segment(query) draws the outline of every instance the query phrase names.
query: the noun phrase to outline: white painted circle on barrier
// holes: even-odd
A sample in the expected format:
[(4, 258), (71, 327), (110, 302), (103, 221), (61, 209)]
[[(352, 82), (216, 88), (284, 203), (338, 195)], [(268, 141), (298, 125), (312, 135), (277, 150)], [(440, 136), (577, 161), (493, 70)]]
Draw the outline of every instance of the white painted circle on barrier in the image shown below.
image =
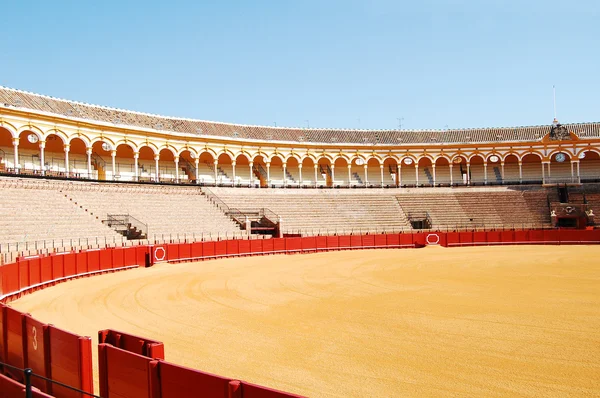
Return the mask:
[[(165, 247), (156, 247), (154, 253), (154, 257), (155, 261), (162, 261), (164, 260), (166, 256), (166, 252), (164, 248)], [(159, 251), (163, 252), (159, 259)]]
[(435, 245), (439, 244), (440, 238), (438, 234), (431, 233), (426, 236), (426, 240), (427, 244), (431, 245)]

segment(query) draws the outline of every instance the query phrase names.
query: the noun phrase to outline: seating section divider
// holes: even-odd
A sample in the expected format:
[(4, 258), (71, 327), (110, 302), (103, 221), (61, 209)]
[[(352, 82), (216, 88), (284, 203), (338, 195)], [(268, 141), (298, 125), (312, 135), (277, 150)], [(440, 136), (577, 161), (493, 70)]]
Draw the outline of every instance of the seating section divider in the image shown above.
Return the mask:
[(164, 352), (164, 343), (129, 334), (109, 329), (98, 331), (98, 340), (99, 344), (108, 344), (126, 351), (141, 355), (154, 359), (165, 359)]

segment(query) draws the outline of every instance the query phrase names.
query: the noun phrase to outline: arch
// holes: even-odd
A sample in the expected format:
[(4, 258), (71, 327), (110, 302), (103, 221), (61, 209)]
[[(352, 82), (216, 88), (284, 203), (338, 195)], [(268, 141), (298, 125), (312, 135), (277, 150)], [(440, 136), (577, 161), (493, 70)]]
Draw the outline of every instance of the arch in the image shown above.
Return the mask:
[(572, 151), (564, 148), (555, 148), (548, 154), (548, 158), (551, 162), (555, 154), (561, 153), (566, 154), (564, 155), (568, 156), (569, 160), (573, 158), (574, 155)]
[(3, 126), (0, 126), (0, 148), (2, 151), (0, 154), (1, 159), (0, 160), (7, 168), (11, 158), (11, 154), (13, 154), (13, 140), (14, 136), (12, 131), (7, 128)]
[(378, 155), (374, 154), (371, 154), (371, 155), (367, 157), (367, 164), (370, 160), (374, 159), (377, 160), (378, 164), (382, 164), (383, 162), (382, 157)]
[[(114, 141), (108, 137), (105, 137), (97, 136), (90, 140), (90, 146), (94, 146), (95, 144), (99, 142), (103, 143), (104, 142), (111, 146), (113, 149), (115, 146), (115, 141)], [(157, 147), (152, 144), (146, 144), (148, 145), (152, 145), (156, 148)]]
[(580, 150), (576, 152), (575, 157), (580, 159), (584, 159), (585, 158), (585, 154), (582, 158), (581, 155), (586, 153), (587, 152), (596, 153), (594, 154), (600, 155), (600, 150), (590, 147), (585, 147), (587, 148), (580, 149)]
[(219, 151), (216, 151), (215, 156), (217, 159), (221, 157), (222, 155), (226, 155), (229, 157), (230, 161), (236, 157), (235, 153), (232, 151), (227, 149), (223, 149)]
[(326, 153), (322, 153), (317, 156), (317, 160), (319, 163), (323, 163), (321, 161), (331, 164), (333, 163), (333, 157), (330, 155)]
[(433, 158), (427, 155), (423, 155), (425, 156), (420, 156), (417, 160), (418, 165), (421, 166), (431, 166), (434, 162)]
[(234, 159), (233, 155), (226, 151), (221, 151), (216, 158), (218, 162), (219, 165), (227, 165), (232, 164), (233, 159)]
[(18, 129), (13, 125), (5, 121), (0, 124), (0, 130), (4, 129), (5, 130), (11, 135), (11, 138), (17, 137), (17, 131)]
[(68, 143), (69, 139), (68, 140), (68, 135), (61, 130), (59, 129), (54, 128), (46, 131), (44, 135), (44, 139), (47, 141), (49, 136), (54, 135), (60, 137), (64, 144)]
[[(170, 159), (174, 159), (177, 155), (178, 157), (178, 152), (176, 148), (171, 145), (163, 145), (159, 147), (158, 148), (158, 153), (162, 160), (164, 154), (165, 154), (165, 158)], [(170, 156), (166, 154), (170, 152)]]
[(578, 153), (577, 158), (579, 161), (578, 167), (579, 175), (581, 180), (596, 181), (600, 180), (600, 152), (594, 148), (586, 148)]
[(272, 164), (275, 163), (278, 165), (282, 165), (284, 162), (285, 157), (281, 154), (277, 153), (275, 155), (275, 153), (268, 157), (268, 162)]
[(234, 160), (235, 158), (237, 163), (238, 162), (242, 159), (245, 159), (247, 164), (251, 161), (249, 160), (253, 158), (252, 157), (250, 153), (246, 151), (238, 151), (238, 152), (234, 154)]
[[(22, 170), (30, 170), (36, 172), (41, 169), (41, 159), (40, 142), (39, 144), (40, 137), (37, 132), (27, 129), (21, 128), (18, 133), (19, 142), (18, 149), (18, 163)], [(36, 140), (35, 142), (30, 142), (29, 139), (30, 135), (34, 136)]]
[(91, 140), (85, 135), (81, 134), (77, 134), (70, 137), (69, 138), (68, 144), (71, 145), (71, 143), (75, 140), (81, 140), (86, 145), (86, 149), (87, 148), (91, 146)]
[(333, 161), (334, 163), (337, 162), (338, 159), (342, 159), (348, 164), (350, 164), (350, 158), (349, 156), (345, 154), (340, 153), (333, 157)]
[(486, 161), (486, 158), (484, 154), (479, 152), (478, 152), (471, 154), (468, 158), (469, 163), (473, 163), (473, 160), (476, 159), (480, 159), (481, 161), (480, 163), (479, 160), (476, 160), (476, 164), (484, 164), (482, 163)]
[(531, 151), (531, 150), (522, 154), (521, 153), (520, 159), (523, 163), (526, 157), (529, 157), (533, 155), (538, 157), (540, 161), (542, 161), (544, 157), (540, 152), (536, 151)]
[(23, 132), (27, 132), (35, 134), (40, 141), (43, 140), (44, 136), (44, 132), (40, 129), (37, 127), (33, 125), (24, 125), (19, 128), (15, 137), (18, 136), (20, 137)]

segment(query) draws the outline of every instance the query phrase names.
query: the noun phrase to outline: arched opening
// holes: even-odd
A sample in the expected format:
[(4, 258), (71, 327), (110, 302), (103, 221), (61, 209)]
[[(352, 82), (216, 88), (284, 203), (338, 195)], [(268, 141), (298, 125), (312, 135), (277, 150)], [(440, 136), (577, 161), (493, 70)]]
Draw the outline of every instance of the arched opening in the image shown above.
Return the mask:
[(397, 176), (397, 163), (395, 159), (391, 158), (387, 158), (384, 160), (383, 177), (383, 185), (387, 187), (394, 187), (398, 185)]
[(542, 173), (541, 158), (538, 154), (533, 153), (525, 155), (522, 159), (522, 182), (526, 183), (530, 183), (541, 184), (543, 180)]
[(61, 137), (56, 134), (49, 134), (46, 138), (45, 142), (44, 159), (47, 174), (60, 176), (64, 176), (66, 172), (65, 157), (65, 143)]
[(335, 159), (333, 164), (334, 178), (333, 185), (334, 187), (349, 186), (351, 177), (348, 172), (348, 162), (344, 157), (339, 157)]
[(248, 157), (243, 154), (239, 154), (235, 159), (236, 164), (235, 168), (236, 174), (235, 181), (236, 185), (241, 186), (250, 186), (252, 178), (252, 171), (249, 165), (250, 162)]
[(546, 178), (546, 183), (568, 183), (577, 182), (576, 171), (571, 165), (571, 156), (566, 152), (561, 151), (553, 154), (550, 157), (550, 162), (548, 166)]
[(493, 154), (487, 157), (487, 183), (490, 184), (499, 185), (503, 183), (501, 164), (501, 161), (499, 155)]
[(423, 157), (418, 160), (418, 168), (416, 173), (416, 180), (417, 186), (433, 186), (434, 180), (434, 175), (432, 165), (432, 161), (427, 157)]
[(379, 159), (375, 158), (370, 158), (367, 162), (367, 170), (366, 174), (367, 176), (368, 186), (378, 186), (378, 187), (382, 186), (381, 165)]
[(462, 155), (458, 155), (452, 158), (451, 182), (453, 186), (462, 185), (468, 185), (467, 158)]
[(156, 181), (157, 171), (156, 169), (155, 154), (154, 150), (148, 146), (142, 146), (139, 150), (138, 166), (139, 174), (138, 181)]
[(480, 155), (475, 155), (470, 158), (469, 174), (468, 179), (471, 185), (483, 185), (486, 181), (486, 175), (485, 177), (486, 171), (484, 165), (484, 158)]
[(450, 166), (449, 168), (450, 163), (446, 157), (440, 157), (435, 160), (435, 186), (450, 186), (451, 183), (450, 178)]
[(164, 148), (159, 151), (159, 181), (164, 182), (175, 182), (178, 176), (178, 171), (175, 164), (175, 157), (172, 151), (168, 148)]
[(519, 165), (519, 161), (518, 157), (514, 154), (508, 154), (504, 159), (504, 166), (501, 165), (501, 171), (503, 175), (503, 184), (519, 184), (520, 182)]
[(299, 179), (301, 182), (301, 186), (306, 187), (315, 186), (316, 183), (314, 177), (315, 164), (313, 159), (309, 157), (305, 157), (302, 161), (302, 167), (299, 171)]
[(288, 186), (300, 187), (299, 172), (299, 160), (295, 156), (291, 156), (287, 159), (286, 166), (287, 175), (288, 177), (287, 182)]
[(8, 170), (14, 168), (14, 152), (12, 135), (10, 131), (5, 128), (0, 127), (0, 173)]
[(196, 164), (195, 166), (196, 159), (196, 155), (190, 150), (186, 149), (180, 153), (179, 158), (179, 167), (181, 171), (179, 178), (179, 183), (195, 183), (197, 179), (196, 176)]
[(20, 170), (20, 173), (31, 174), (37, 174), (41, 173), (41, 155), (39, 143), (39, 136), (32, 131), (24, 130), (19, 135), (18, 158), (18, 162)]
[(414, 158), (406, 156), (402, 158), (401, 157), (399, 165), (400, 167), (399, 181), (399, 185), (403, 187), (407, 187), (416, 186), (416, 175), (415, 171), (416, 163)]
[(268, 176), (266, 166), (266, 162), (265, 158), (261, 155), (254, 156), (253, 165), (253, 170), (255, 185), (257, 184), (261, 187), (268, 187)]
[[(600, 156), (597, 152), (588, 150), (579, 154), (579, 174), (581, 181), (594, 182), (600, 182)], [(577, 175), (576, 171), (574, 175)]]
[(86, 178), (94, 178), (93, 173), (88, 175), (88, 167), (87, 146), (84, 140), (77, 137), (72, 139), (69, 144), (70, 147), (69, 152), (69, 169), (72, 175), (79, 178), (85, 177)]
[(214, 157), (210, 152), (206, 151), (200, 154), (199, 158), (198, 169), (198, 173), (199, 183), (202, 185), (209, 185), (216, 184), (217, 178), (215, 171), (214, 164)]
[(231, 156), (227, 153), (222, 153), (217, 157), (218, 164), (216, 165), (217, 169), (217, 181), (218, 185), (225, 186), (233, 186), (233, 171), (232, 160)]
[(357, 157), (351, 160), (351, 173), (350, 186), (356, 187), (357, 186), (366, 186), (365, 174), (365, 170), (364, 165), (365, 167), (366, 161), (361, 157)]
[(331, 162), (327, 157), (322, 157), (318, 159), (318, 167), (316, 179), (318, 187), (332, 187), (332, 178), (335, 175), (332, 175)]
[(283, 160), (278, 156), (273, 156), (270, 161), (270, 165), (266, 168), (269, 175), (269, 186), (274, 187), (281, 187), (284, 185), (284, 181)]
[(116, 149), (115, 168), (115, 179), (123, 181), (135, 181), (136, 177), (134, 162), (134, 151), (132, 147), (127, 144), (122, 143), (118, 145)]
[(92, 166), (97, 172), (97, 180), (112, 180), (112, 160), (111, 156), (112, 146), (109, 142), (102, 141), (98, 141), (92, 144)]

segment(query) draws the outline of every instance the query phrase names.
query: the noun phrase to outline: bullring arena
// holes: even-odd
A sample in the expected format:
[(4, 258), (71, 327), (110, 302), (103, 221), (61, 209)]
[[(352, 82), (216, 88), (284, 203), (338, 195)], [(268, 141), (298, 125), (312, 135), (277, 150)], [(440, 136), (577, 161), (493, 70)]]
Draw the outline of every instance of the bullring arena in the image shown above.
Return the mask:
[(2, 314), (0, 332), (0, 397), (23, 397), (30, 377), (22, 369), (32, 369), (33, 396), (172, 397), (419, 396), (600, 396), (600, 309), (597, 213), (600, 209), (600, 125), (595, 123), (526, 127), (431, 131), (320, 130), (248, 126), (163, 117), (84, 104), (0, 87), (1, 227), (0, 232)]

